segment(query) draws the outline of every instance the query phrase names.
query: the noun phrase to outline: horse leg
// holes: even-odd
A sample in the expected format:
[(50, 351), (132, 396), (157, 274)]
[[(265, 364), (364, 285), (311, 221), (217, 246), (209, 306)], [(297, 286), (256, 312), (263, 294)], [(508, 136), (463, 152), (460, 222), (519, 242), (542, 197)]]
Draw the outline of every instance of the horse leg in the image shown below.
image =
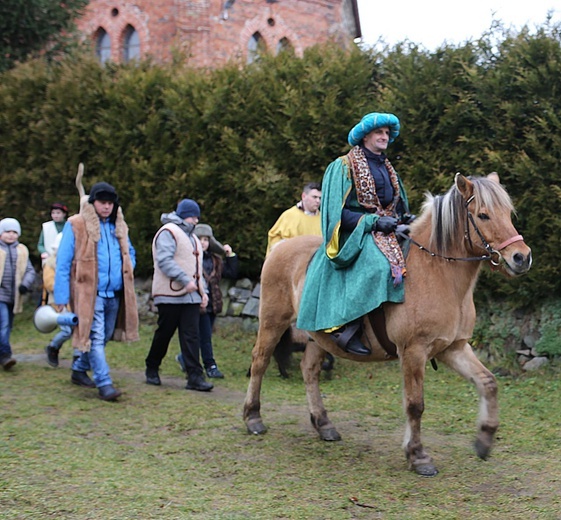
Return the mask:
[[(290, 319), (283, 328), (282, 324), (275, 324), (273, 320), (261, 320), (256, 342), (252, 351), (252, 363), (250, 369), (250, 379), (244, 405), (244, 409), (243, 416), (248, 432), (254, 434), (262, 434), (266, 432), (266, 428), (262, 421), (260, 413), (260, 395), (263, 377), (268, 366), (274, 350), (283, 333), (290, 325)], [(266, 323), (270, 323), (269, 327)]]
[(325, 356), (325, 352), (318, 345), (315, 341), (309, 341), (306, 346), (301, 362), (301, 368), (306, 389), (308, 404), (310, 412), (310, 419), (312, 424), (319, 434), (320, 438), (325, 441), (340, 441), (341, 437), (328, 417), (327, 412), (324, 406), (319, 387), (319, 381), (321, 369), (321, 364)]
[(424, 409), (424, 383), (426, 356), (415, 351), (413, 347), (405, 349), (403, 356), (400, 358), (404, 383), (403, 404), (407, 419), (403, 446), (410, 469), (422, 476), (433, 476), (439, 473), (433, 464), (432, 459), (426, 452), (421, 442), (421, 420)]
[(482, 459), (486, 459), (490, 452), (499, 423), (498, 414), (498, 388), (495, 376), (484, 366), (474, 353), (470, 344), (466, 342), (456, 347), (450, 347), (436, 357), (469, 381), (473, 382), (478, 392), (480, 401), (478, 423), (478, 430), (475, 445), (476, 454)]

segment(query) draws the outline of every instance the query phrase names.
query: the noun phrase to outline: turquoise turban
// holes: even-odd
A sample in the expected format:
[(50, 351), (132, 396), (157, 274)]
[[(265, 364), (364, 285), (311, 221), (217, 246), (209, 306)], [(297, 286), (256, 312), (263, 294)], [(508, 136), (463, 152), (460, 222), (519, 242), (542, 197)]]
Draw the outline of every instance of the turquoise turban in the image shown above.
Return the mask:
[(400, 126), (399, 120), (395, 115), (387, 113), (369, 113), (362, 118), (360, 122), (353, 127), (349, 133), (348, 137), (348, 141), (351, 146), (355, 146), (361, 143), (362, 139), (373, 130), (378, 128), (387, 126), (390, 130), (389, 143), (392, 143), (399, 134)]

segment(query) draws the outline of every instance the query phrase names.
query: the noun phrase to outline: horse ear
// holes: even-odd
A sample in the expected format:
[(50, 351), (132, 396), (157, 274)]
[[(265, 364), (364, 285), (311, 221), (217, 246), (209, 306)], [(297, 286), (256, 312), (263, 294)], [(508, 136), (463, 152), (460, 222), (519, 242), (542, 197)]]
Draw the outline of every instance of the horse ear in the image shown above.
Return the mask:
[(458, 190), (466, 200), (473, 195), (473, 186), (472, 182), (468, 180), (465, 176), (458, 172), (455, 176), (455, 185)]
[(500, 180), (499, 176), (497, 172), (491, 172), (491, 173), (487, 175), (487, 178), (492, 181), (498, 183), (496, 184), (500, 184)]

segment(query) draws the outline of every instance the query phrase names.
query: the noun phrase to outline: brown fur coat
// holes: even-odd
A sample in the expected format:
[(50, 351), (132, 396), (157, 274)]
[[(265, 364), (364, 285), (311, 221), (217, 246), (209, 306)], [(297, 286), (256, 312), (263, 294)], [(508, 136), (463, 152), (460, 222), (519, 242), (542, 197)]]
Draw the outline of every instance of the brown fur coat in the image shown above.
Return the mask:
[[(90, 333), (93, 317), (98, 284), (97, 245), (100, 239), (100, 227), (99, 218), (93, 206), (86, 196), (81, 198), (80, 213), (69, 218), (75, 237), (75, 253), (71, 271), (70, 303), (74, 313), (78, 315), (79, 321), (73, 332), (73, 346), (83, 351), (90, 351)], [(132, 263), (129, 252), (128, 233), (128, 228), (120, 207), (117, 214), (115, 234), (119, 242), (122, 258), (122, 271), (124, 287), (115, 332), (113, 338), (118, 341), (135, 341), (139, 339), (138, 332), (138, 317), (136, 297), (134, 286), (134, 275)]]

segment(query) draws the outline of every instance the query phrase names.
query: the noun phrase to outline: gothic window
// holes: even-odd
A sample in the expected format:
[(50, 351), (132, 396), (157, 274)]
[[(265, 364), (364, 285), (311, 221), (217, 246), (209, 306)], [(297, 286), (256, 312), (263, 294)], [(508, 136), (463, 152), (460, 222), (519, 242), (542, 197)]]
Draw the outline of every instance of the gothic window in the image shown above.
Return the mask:
[(247, 63), (252, 63), (258, 60), (260, 55), (263, 55), (266, 51), (266, 44), (263, 38), (259, 32), (253, 34), (248, 43)]
[(97, 33), (96, 44), (96, 55), (102, 64), (106, 63), (111, 57), (111, 40), (109, 35), (103, 28), (99, 28)]
[(288, 38), (284, 37), (278, 41), (276, 50), (277, 54), (288, 51), (293, 52), (294, 50), (292, 45)]
[(134, 27), (130, 25), (128, 25), (125, 30), (123, 44), (123, 58), (125, 62), (140, 58), (140, 41), (138, 33)]

